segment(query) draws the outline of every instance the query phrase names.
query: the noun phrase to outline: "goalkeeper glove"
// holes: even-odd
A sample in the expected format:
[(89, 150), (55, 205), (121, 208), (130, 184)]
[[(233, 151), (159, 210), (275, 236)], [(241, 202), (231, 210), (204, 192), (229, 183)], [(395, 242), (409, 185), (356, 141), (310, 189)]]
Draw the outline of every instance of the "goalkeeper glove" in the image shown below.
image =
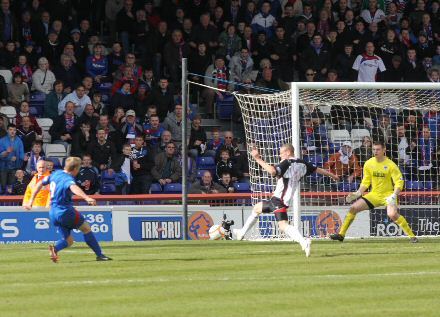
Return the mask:
[(360, 191), (359, 190), (353, 193), (349, 193), (351, 194), (347, 195), (346, 200), (347, 203), (350, 203), (357, 199), (362, 195)]
[(387, 197), (386, 196), (386, 201), (387, 205), (394, 206), (396, 205), (397, 201), (397, 196), (394, 192), (393, 194)]

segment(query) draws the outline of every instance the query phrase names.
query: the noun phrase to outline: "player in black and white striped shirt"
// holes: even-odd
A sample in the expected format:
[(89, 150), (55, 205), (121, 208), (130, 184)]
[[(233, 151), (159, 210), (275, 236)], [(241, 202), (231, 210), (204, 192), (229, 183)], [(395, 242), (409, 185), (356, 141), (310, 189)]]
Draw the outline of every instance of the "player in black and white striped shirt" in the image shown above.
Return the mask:
[(254, 207), (252, 213), (246, 221), (242, 229), (233, 229), (236, 240), (242, 240), (245, 235), (256, 223), (261, 213), (274, 213), (279, 227), (280, 231), (286, 234), (292, 240), (299, 243), (305, 252), (307, 257), (310, 255), (311, 239), (305, 239), (297, 229), (288, 223), (288, 218), (287, 213), (290, 201), (299, 183), (302, 178), (315, 172), (332, 178), (335, 180), (339, 180), (338, 176), (302, 160), (294, 158), (294, 147), (290, 144), (285, 144), (280, 149), (280, 156), (281, 160), (279, 164), (275, 166), (270, 165), (263, 160), (255, 147), (251, 152), (251, 155), (261, 167), (273, 176), (278, 178), (275, 190), (270, 200), (257, 203)]

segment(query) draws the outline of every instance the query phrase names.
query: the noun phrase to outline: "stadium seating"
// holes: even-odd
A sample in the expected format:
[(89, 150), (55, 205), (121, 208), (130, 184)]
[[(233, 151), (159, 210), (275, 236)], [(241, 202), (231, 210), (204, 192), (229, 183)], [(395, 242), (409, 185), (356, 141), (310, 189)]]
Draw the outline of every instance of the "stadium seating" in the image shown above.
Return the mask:
[(67, 156), (66, 150), (63, 144), (44, 144), (44, 150), (47, 157), (52, 157), (63, 158)]
[(110, 175), (107, 170), (104, 170), (102, 173), (101, 178), (100, 193), (104, 195), (107, 194), (115, 194), (116, 192), (115, 178), (115, 174), (114, 173)]
[(49, 118), (36, 118), (37, 122), (41, 128), (43, 132), (43, 142), (46, 143), (50, 143), (51, 141), (51, 135), (49, 134), (49, 130), (50, 128), (53, 124), (53, 120)]
[(209, 156), (205, 157), (198, 157), (197, 160), (197, 168), (200, 169), (211, 170), (211, 171), (216, 169), (215, 159), (212, 157)]
[(347, 183), (349, 182), (339, 182), (337, 186), (338, 191), (343, 192), (352, 192), (357, 191), (358, 188), (360, 184), (357, 182)]
[(362, 143), (362, 139), (366, 136), (370, 137), (370, 133), (369, 130), (365, 129), (352, 129), (351, 132), (351, 140), (353, 145), (353, 149), (359, 148), (360, 147)]
[(216, 104), (216, 110), (218, 119), (227, 120), (231, 119), (233, 111), (234, 103), (234, 99), (233, 95), (223, 95), (223, 99), (221, 100), (220, 101), (217, 97)]
[(16, 110), (15, 107), (11, 106), (2, 106), (4, 107), (0, 107), (0, 113), (4, 114), (8, 118), (10, 122), (15, 123), (16, 114)]
[(422, 191), (431, 190), (433, 186), (433, 182), (431, 181), (406, 181), (405, 184), (405, 190), (410, 191)]
[(166, 184), (164, 187), (164, 191), (162, 192), (169, 194), (178, 194), (182, 193), (182, 184), (178, 183), (169, 183), (171, 184)]
[(234, 183), (234, 187), (236, 192), (239, 193), (246, 193), (251, 192), (250, 184), (245, 182), (241, 183), (237, 182), (238, 183)]
[(345, 129), (341, 129), (343, 130), (332, 130), (328, 133), (330, 134), (329, 138), (331, 142), (336, 146), (334, 147), (340, 147), (341, 144), (346, 141), (351, 141), (351, 139), (349, 131)]
[(163, 193), (163, 189), (161, 185), (158, 183), (152, 183), (150, 187), (150, 193), (153, 194), (159, 194)]

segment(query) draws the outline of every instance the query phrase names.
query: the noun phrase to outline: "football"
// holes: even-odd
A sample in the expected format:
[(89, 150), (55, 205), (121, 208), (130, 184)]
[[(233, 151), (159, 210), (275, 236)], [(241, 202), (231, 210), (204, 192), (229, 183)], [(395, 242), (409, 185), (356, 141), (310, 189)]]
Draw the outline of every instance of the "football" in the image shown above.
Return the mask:
[(225, 235), (225, 229), (220, 225), (213, 225), (209, 230), (210, 241), (211, 240), (220, 240), (224, 239)]

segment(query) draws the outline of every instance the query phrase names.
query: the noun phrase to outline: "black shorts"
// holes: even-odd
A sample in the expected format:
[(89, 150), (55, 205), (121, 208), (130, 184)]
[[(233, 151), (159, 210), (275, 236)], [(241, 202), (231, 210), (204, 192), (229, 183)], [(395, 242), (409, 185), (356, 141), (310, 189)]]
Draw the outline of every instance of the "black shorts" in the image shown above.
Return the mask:
[(268, 201), (263, 201), (262, 212), (265, 213), (274, 213), (275, 217), (277, 221), (281, 221), (283, 220), (288, 221), (288, 218), (287, 213), (288, 207), (277, 197), (273, 197)]

